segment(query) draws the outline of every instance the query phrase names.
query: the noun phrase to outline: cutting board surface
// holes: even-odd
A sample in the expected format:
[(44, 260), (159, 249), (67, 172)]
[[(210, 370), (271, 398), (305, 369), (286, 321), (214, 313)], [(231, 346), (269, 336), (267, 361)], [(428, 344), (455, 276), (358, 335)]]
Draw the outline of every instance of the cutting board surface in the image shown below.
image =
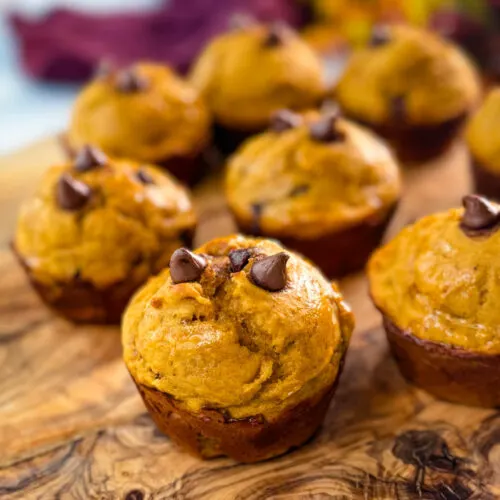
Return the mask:
[[(39, 499), (254, 499), (277, 498), (404, 499), (418, 498), (443, 500), (500, 498), (500, 412), (443, 403), (404, 382), (389, 355), (379, 316), (368, 299), (366, 278), (361, 274), (344, 279), (340, 285), (356, 316), (357, 323), (342, 380), (321, 432), (304, 447), (277, 459), (254, 465), (240, 465), (227, 458), (203, 462), (180, 451), (154, 427), (121, 360), (119, 328), (75, 326), (53, 315), (36, 297), (7, 248), (20, 201), (31, 193), (44, 167), (61, 159), (55, 141), (45, 141), (9, 158), (0, 160), (0, 313), (0, 498)], [(406, 171), (404, 197), (389, 234), (424, 214), (458, 205), (463, 194), (469, 191), (466, 154), (462, 145), (456, 143), (446, 156), (433, 163)], [(235, 231), (221, 194), (220, 175), (214, 175), (195, 190), (200, 222), (196, 243)]]

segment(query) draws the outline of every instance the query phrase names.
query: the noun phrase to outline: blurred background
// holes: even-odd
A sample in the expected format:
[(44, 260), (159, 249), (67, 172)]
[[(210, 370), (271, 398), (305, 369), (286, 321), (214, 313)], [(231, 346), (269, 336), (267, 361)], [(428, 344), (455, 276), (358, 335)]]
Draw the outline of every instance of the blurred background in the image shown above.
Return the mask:
[(342, 61), (349, 50), (365, 41), (375, 23), (408, 22), (429, 27), (458, 42), (476, 59), (488, 79), (497, 80), (500, 73), (500, 0), (216, 0), (90, 0), (0, 0), (0, 155), (6, 154), (32, 142), (63, 130), (67, 122), (72, 102), (81, 83), (89, 78), (100, 60), (107, 59), (121, 66), (140, 59), (165, 61), (184, 73), (196, 55), (209, 38), (221, 31), (238, 15), (249, 15), (264, 21), (282, 19), (301, 30), (308, 41), (334, 66)]

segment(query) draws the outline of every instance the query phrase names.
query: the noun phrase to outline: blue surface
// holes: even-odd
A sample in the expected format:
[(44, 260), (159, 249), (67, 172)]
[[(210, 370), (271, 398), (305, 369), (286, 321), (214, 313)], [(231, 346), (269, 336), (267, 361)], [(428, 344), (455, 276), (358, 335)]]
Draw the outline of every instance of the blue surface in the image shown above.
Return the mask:
[(77, 91), (77, 87), (70, 85), (40, 84), (31, 81), (23, 75), (22, 71), (17, 62), (16, 49), (13, 38), (9, 31), (4, 18), (0, 17), (0, 154), (6, 154), (32, 142), (62, 130), (67, 122), (70, 108)]

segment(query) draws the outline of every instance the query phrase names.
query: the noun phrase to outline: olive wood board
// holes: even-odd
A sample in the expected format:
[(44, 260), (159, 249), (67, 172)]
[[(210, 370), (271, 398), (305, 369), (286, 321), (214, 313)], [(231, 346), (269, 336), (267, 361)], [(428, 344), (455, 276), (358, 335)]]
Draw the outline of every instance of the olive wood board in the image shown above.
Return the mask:
[[(388, 352), (380, 318), (368, 299), (366, 278), (360, 273), (341, 281), (341, 287), (356, 315), (357, 323), (341, 382), (321, 431), (306, 445), (279, 458), (254, 465), (241, 465), (227, 458), (203, 461), (183, 453), (155, 429), (122, 362), (119, 327), (75, 326), (46, 310), (32, 290), (8, 248), (19, 202), (31, 193), (42, 170), (61, 155), (54, 140), (48, 140), (0, 161), (0, 330), (0, 497), (19, 499), (265, 499), (269, 498), (400, 499), (424, 499), (451, 500), (500, 498), (500, 420), (500, 412), (443, 403), (404, 382)], [(464, 146), (457, 142), (445, 156), (430, 164), (406, 170), (404, 195), (389, 234), (424, 214), (458, 205), (463, 194), (469, 191), (468, 161)], [(221, 192), (221, 174), (215, 174), (194, 190), (200, 219), (197, 243), (235, 231)]]

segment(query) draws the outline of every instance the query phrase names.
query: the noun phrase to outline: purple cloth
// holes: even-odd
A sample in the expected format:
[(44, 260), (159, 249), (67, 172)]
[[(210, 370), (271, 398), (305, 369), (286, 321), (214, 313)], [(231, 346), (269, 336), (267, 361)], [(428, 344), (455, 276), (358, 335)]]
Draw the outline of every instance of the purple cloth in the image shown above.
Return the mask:
[(42, 19), (30, 20), (16, 14), (11, 15), (10, 21), (18, 40), (23, 65), (27, 73), (34, 78), (46, 80), (80, 81), (89, 78), (100, 59), (108, 59), (119, 66), (130, 64), (138, 60), (164, 61), (181, 72), (185, 72), (206, 41), (218, 33), (227, 29), (230, 18), (237, 13), (248, 14), (263, 21), (284, 20), (293, 26), (298, 26), (302, 19), (301, 8), (292, 0), (173, 0), (153, 11), (140, 13), (106, 14), (92, 14), (62, 9), (56, 9)]

